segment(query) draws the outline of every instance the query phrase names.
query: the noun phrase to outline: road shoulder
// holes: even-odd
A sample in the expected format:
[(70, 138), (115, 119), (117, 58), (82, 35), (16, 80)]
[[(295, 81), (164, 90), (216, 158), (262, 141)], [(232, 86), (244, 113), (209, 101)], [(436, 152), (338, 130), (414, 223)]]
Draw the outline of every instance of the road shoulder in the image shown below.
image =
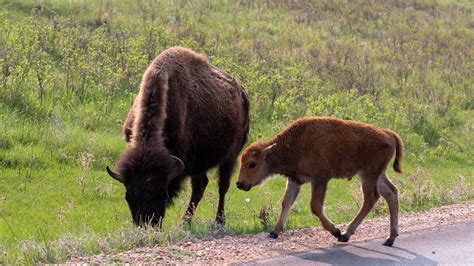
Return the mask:
[[(120, 262), (127, 263), (171, 263), (226, 264), (248, 262), (295, 253), (331, 247), (339, 244), (336, 239), (320, 227), (285, 231), (278, 239), (269, 239), (267, 231), (253, 235), (227, 236), (221, 238), (205, 240), (193, 239), (187, 239), (166, 247), (158, 246), (150, 248), (143, 248), (115, 254), (102, 254), (90, 257), (84, 257), (72, 258), (71, 263), (79, 263), (83, 262), (94, 263)], [(400, 232), (400, 239), (410, 232), (428, 229), (437, 227), (474, 221), (474, 201), (434, 208), (423, 212), (401, 213), (399, 220)], [(355, 234), (351, 237), (350, 244), (360, 243), (372, 239), (380, 239), (380, 246), (383, 242), (382, 239), (387, 236), (389, 228), (389, 221), (388, 217), (364, 220)], [(339, 225), (344, 230), (346, 225)]]

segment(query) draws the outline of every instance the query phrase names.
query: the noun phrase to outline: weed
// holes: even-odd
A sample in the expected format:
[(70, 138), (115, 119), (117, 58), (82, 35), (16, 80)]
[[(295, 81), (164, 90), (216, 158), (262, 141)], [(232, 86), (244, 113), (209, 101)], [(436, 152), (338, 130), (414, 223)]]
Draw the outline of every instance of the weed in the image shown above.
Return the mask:
[(85, 152), (80, 152), (76, 161), (82, 168), (82, 172), (81, 174), (78, 178), (78, 182), (82, 192), (84, 194), (86, 183), (85, 179), (87, 174), (89, 171), (92, 164), (95, 160), (95, 158), (93, 154)]
[(270, 220), (270, 214), (271, 208), (267, 206), (263, 206), (260, 210), (258, 215), (258, 219), (259, 219), (261, 225), (263, 226), (264, 230), (266, 230), (271, 227)]

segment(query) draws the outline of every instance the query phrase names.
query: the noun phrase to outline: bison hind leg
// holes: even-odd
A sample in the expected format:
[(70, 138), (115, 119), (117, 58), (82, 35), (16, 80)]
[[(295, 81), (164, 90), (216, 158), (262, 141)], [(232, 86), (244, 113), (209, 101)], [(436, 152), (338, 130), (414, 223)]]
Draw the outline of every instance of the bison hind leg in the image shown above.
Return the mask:
[(398, 217), (399, 207), (398, 192), (397, 188), (391, 183), (387, 176), (385, 172), (380, 175), (378, 182), (378, 185), (380, 193), (387, 203), (389, 208), (390, 218), (390, 236), (384, 244), (386, 246), (392, 246), (399, 232), (398, 225)]
[(191, 183), (192, 187), (191, 198), (187, 209), (185, 214), (183, 218), (183, 222), (189, 224), (194, 213), (197, 207), (203, 196), (203, 195), (208, 183), (208, 178), (205, 172), (200, 174), (192, 175), (191, 178)]

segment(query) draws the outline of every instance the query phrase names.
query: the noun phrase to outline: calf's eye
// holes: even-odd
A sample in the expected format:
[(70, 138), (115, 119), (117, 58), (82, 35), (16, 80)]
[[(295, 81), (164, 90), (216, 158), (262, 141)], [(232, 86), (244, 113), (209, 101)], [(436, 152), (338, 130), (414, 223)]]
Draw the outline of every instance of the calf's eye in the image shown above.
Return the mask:
[(254, 162), (253, 162), (249, 164), (248, 167), (250, 169), (255, 168), (256, 167), (256, 163)]

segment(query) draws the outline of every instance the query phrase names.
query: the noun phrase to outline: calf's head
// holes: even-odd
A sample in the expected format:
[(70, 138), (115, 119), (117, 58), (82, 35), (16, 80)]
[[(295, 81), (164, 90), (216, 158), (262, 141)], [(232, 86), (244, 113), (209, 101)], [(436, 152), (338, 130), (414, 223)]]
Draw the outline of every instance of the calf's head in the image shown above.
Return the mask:
[(238, 180), (236, 184), (238, 188), (245, 191), (249, 191), (252, 187), (257, 185), (261, 183), (271, 174), (270, 167), (268, 161), (268, 157), (274, 150), (277, 143), (266, 146), (259, 145), (259, 143), (254, 143), (245, 149), (241, 157), (241, 165)]
[(107, 165), (107, 171), (109, 175), (120, 182), (125, 185), (126, 191), (125, 198), (131, 211), (133, 222), (137, 225), (148, 225), (161, 227), (162, 221), (165, 215), (166, 207), (171, 202), (168, 193), (168, 185), (171, 180), (183, 172), (184, 168), (184, 163), (178, 158), (174, 156), (168, 155), (159, 159), (147, 159), (149, 156), (137, 156), (132, 152), (126, 152), (122, 157), (118, 164), (118, 172), (113, 172)]

